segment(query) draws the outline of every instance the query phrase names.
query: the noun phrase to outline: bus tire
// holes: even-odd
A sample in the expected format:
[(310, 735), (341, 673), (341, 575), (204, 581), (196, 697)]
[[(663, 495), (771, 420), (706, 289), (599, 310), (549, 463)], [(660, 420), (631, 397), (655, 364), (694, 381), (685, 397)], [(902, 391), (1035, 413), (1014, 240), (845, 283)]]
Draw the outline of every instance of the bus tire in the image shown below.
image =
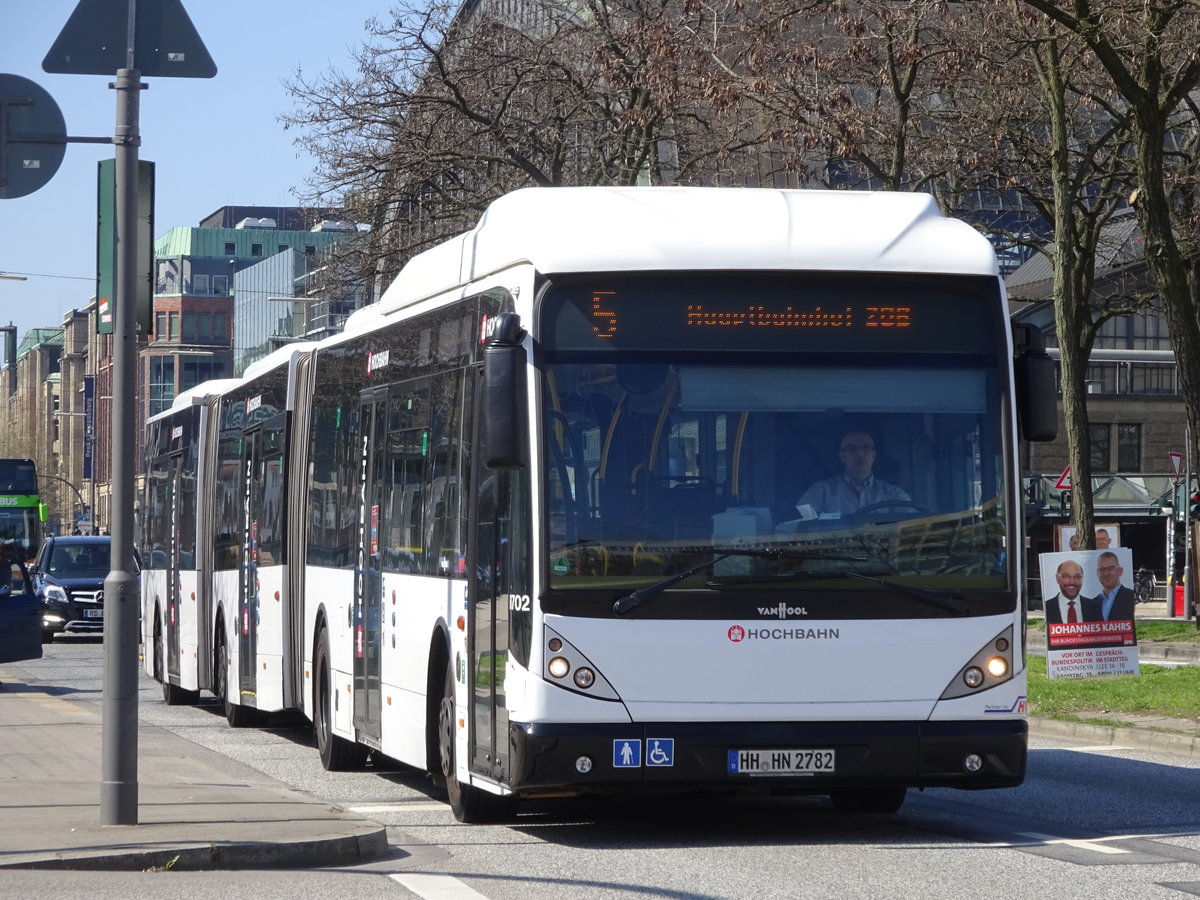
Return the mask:
[(230, 688), (228, 678), (228, 659), (224, 626), (219, 624), (214, 653), (214, 666), (213, 679), (215, 696), (221, 702), (226, 719), (231, 728), (242, 728), (252, 725), (255, 719), (255, 711), (248, 707), (233, 703), (229, 696)]
[(361, 768), (367, 757), (368, 748), (334, 734), (332, 729), (333, 689), (332, 685), (328, 634), (326, 628), (321, 628), (318, 635), (313, 670), (314, 674), (313, 695), (313, 721), (316, 743), (323, 768), (328, 771), (348, 771)]
[(461, 783), (456, 776), (455, 742), (456, 726), (456, 713), (454, 701), (454, 679), (452, 665), (446, 664), (443, 694), (438, 713), (439, 758), (441, 763), (441, 770), (451, 809), (456, 819), (464, 823), (491, 823), (509, 820), (514, 816), (516, 809), (516, 798), (510, 795), (504, 796), (495, 795), (468, 784)]
[(154, 661), (153, 666), (155, 679), (161, 684), (163, 701), (167, 706), (184, 705), (194, 705), (198, 699), (198, 692), (189, 691), (170, 683), (165, 667), (164, 642), (160, 613), (157, 609), (155, 615), (154, 638)]
[(898, 811), (905, 800), (907, 789), (903, 787), (875, 787), (871, 788), (849, 788), (832, 791), (830, 795), (835, 810), (842, 813), (857, 814), (890, 814)]

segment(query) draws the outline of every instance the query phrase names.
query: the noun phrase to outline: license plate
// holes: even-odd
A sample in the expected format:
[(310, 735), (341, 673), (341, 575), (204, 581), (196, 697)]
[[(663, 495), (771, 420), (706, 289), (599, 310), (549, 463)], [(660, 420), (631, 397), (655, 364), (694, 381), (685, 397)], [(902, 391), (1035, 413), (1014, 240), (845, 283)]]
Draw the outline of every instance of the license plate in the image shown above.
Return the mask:
[(733, 774), (756, 775), (808, 775), (833, 773), (835, 769), (835, 751), (831, 749), (758, 749), (754, 750), (728, 750), (728, 773)]
[(103, 618), (103, 608), (96, 608), (94, 609), (87, 609), (83, 610), (85, 618)]

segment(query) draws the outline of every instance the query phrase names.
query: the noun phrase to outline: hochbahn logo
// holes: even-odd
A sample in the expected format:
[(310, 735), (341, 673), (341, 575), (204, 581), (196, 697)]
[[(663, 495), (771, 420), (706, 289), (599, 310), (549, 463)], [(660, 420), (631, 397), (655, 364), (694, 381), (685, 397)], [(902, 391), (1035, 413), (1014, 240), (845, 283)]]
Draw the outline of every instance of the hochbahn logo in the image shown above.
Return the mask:
[(727, 632), (727, 636), (730, 641), (736, 643), (748, 640), (788, 641), (793, 640), (840, 640), (839, 630), (835, 628), (820, 628), (786, 627), (767, 628), (755, 627), (746, 628), (740, 625), (732, 625)]

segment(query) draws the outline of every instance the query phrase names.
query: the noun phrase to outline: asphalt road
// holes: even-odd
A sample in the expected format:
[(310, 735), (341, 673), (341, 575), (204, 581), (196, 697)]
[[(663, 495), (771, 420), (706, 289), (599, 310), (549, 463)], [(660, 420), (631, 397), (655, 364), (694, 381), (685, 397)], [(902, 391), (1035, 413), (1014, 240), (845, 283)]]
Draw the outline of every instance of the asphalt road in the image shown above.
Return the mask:
[[(975, 793), (935, 790), (913, 794), (895, 817), (837, 815), (825, 800), (808, 798), (656, 804), (544, 803), (525, 810), (513, 825), (461, 826), (420, 773), (397, 766), (352, 773), (323, 772), (305, 722), (278, 718), (262, 729), (231, 730), (211, 702), (195, 707), (165, 707), (154, 684), (144, 678), (139, 712), (142, 721), (166, 728), (332, 804), (350, 808), (388, 827), (394, 857), (358, 868), (283, 872), (127, 873), (5, 872), (0, 894), (8, 898), (260, 898), (331, 897), (522, 900), (592, 898), (1031, 898), (1177, 898), (1200, 895), (1200, 760), (1034, 739), (1027, 782), (1018, 789)], [(51, 645), (36, 664), (39, 680), (59, 687), (58, 697), (83, 704), (100, 704), (101, 644), (96, 639), (73, 638)]]

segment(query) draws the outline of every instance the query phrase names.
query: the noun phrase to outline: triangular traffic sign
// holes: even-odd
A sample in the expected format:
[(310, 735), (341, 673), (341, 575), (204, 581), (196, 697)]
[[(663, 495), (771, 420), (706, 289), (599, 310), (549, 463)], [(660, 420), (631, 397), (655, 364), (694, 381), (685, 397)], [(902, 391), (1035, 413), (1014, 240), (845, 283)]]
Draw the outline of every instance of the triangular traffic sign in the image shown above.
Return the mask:
[[(51, 73), (113, 76), (118, 69), (129, 68), (128, 40), (129, 0), (81, 0), (43, 61), (43, 70)], [(179, 0), (136, 0), (136, 26), (132, 64), (144, 77), (213, 77), (218, 69)]]
[(1055, 485), (1055, 489), (1060, 491), (1071, 490), (1072, 486), (1071, 479), (1071, 467), (1068, 465), (1060, 476)]

